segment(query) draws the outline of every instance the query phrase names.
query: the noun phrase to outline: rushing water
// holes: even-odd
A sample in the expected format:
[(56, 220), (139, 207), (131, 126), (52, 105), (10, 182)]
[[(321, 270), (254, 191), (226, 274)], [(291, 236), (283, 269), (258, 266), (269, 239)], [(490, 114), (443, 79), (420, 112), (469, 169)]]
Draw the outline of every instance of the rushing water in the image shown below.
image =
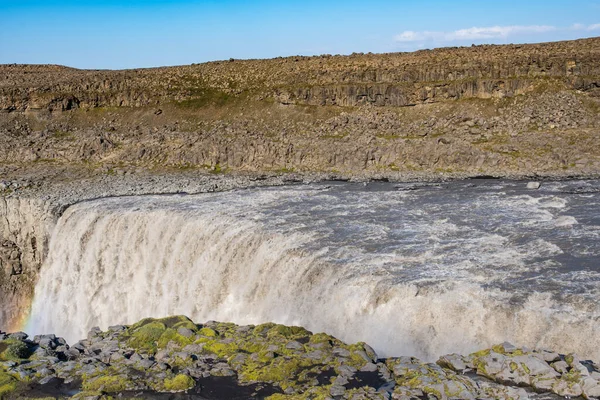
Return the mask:
[(41, 272), (28, 329), (33, 332), (56, 332), (72, 341), (83, 337), (90, 327), (134, 322), (144, 317), (184, 314), (198, 321), (217, 320), (254, 324), (268, 321), (305, 326), (312, 331), (325, 331), (347, 341), (367, 341), (383, 355), (409, 354), (431, 359), (448, 352), (466, 353), (507, 340), (519, 345), (550, 348), (600, 359), (600, 262), (600, 181), (546, 182), (540, 190), (527, 190), (523, 182), (489, 181), (467, 181), (441, 184), (399, 185), (384, 183), (359, 184), (341, 183), (254, 189), (212, 194), (110, 198), (81, 203), (69, 208), (61, 218), (51, 239), (49, 254)]

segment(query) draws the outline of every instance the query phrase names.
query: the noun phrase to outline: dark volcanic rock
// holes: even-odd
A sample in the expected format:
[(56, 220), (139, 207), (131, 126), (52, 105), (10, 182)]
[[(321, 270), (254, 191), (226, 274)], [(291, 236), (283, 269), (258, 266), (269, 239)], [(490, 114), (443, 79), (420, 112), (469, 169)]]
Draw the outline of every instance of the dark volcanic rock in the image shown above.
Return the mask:
[[(545, 350), (533, 351), (506, 343), (466, 356), (453, 354), (441, 357), (437, 364), (423, 362), (411, 357), (393, 357), (381, 360), (367, 344), (359, 343), (350, 345), (323, 333), (314, 334), (302, 328), (271, 324), (255, 326), (239, 326), (229, 323), (209, 322), (199, 326), (183, 316), (162, 319), (145, 319), (133, 325), (105, 331), (93, 330), (90, 340), (84, 340), (73, 346), (73, 358), (69, 360), (38, 352), (43, 345), (46, 349), (64, 341), (52, 335), (38, 336), (31, 342), (22, 334), (2, 335), (0, 341), (0, 397), (8, 399), (25, 398), (95, 398), (206, 399), (228, 399), (269, 398), (275, 400), (324, 398), (347, 399), (474, 399), (478, 398), (517, 399), (533, 398), (533, 391), (564, 396), (580, 396), (591, 399), (600, 397), (600, 374), (597, 363), (582, 361), (574, 354), (563, 356)], [(190, 336), (179, 334), (183, 327)], [(108, 353), (120, 357), (105, 357)], [(30, 349), (26, 353), (18, 349)]]

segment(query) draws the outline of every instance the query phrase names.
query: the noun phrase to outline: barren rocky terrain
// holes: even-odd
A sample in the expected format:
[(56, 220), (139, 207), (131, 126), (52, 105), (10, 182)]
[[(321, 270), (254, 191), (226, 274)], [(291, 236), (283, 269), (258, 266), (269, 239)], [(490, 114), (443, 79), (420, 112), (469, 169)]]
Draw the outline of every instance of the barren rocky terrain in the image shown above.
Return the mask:
[(291, 57), (268, 60), (233, 60), (176, 67), (115, 71), (80, 70), (50, 65), (0, 65), (0, 172), (16, 177), (16, 170), (48, 169), (69, 165), (89, 173), (125, 173), (139, 169), (193, 169), (216, 172), (248, 171), (253, 172), (324, 172), (350, 176), (401, 176), (415, 174), (451, 177), (481, 175), (509, 176), (526, 175), (564, 176), (597, 174), (600, 169), (598, 146), (600, 98), (600, 38), (534, 45), (480, 46), (387, 54), (355, 54), (348, 56)]

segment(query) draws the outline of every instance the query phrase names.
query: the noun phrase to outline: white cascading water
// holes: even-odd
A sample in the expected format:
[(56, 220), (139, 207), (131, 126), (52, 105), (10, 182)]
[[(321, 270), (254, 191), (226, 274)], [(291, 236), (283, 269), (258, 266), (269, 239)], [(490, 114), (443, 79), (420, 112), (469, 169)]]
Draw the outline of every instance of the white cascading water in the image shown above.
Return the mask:
[[(507, 340), (519, 345), (550, 348), (600, 359), (600, 307), (593, 301), (599, 281), (591, 271), (568, 271), (575, 283), (558, 287), (564, 279), (554, 258), (564, 253), (560, 246), (552, 242), (552, 230), (578, 227), (576, 217), (559, 215), (567, 202), (559, 196), (533, 197), (521, 194), (507, 197), (497, 188), (465, 200), (457, 189), (443, 203), (431, 187), (423, 194), (393, 190), (372, 191), (313, 185), (306, 187), (260, 189), (190, 196), (150, 196), (102, 199), (73, 205), (62, 215), (51, 239), (49, 254), (41, 272), (27, 329), (33, 333), (55, 332), (73, 342), (84, 337), (91, 327), (131, 323), (143, 318), (183, 314), (197, 321), (216, 320), (247, 324), (275, 322), (328, 332), (345, 341), (368, 341), (381, 355), (415, 355), (429, 360), (450, 352), (466, 353)], [(510, 229), (488, 227), (496, 217), (493, 213), (472, 226), (461, 225), (467, 212), (473, 212), (485, 201), (499, 213), (497, 224), (523, 230), (539, 229), (549, 237), (511, 237)], [(577, 294), (582, 272), (593, 282)], [(455, 204), (454, 211), (449, 212), (447, 202)], [(502, 215), (509, 207), (514, 215)]]

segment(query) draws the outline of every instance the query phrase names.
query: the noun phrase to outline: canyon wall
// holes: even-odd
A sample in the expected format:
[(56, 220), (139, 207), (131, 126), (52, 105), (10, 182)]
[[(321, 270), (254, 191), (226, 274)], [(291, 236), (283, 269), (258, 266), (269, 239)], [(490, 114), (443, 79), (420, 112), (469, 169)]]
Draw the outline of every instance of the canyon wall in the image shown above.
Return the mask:
[(600, 136), (600, 37), (574, 41), (529, 45), (479, 46), (418, 51), (414, 53), (360, 54), (345, 56), (286, 57), (267, 60), (233, 60), (183, 66), (119, 71), (83, 70), (51, 65), (0, 65), (0, 111), (0, 165), (28, 165), (41, 162), (79, 165), (85, 169), (115, 174), (136, 166), (148, 169), (193, 168), (220, 171), (338, 172), (350, 175), (423, 173), (481, 175), (588, 175), (600, 172), (600, 154), (595, 145)]
[(511, 96), (529, 91), (538, 81), (556, 79), (571, 89), (598, 93), (600, 86), (600, 38), (531, 45), (479, 46), (418, 51), (414, 53), (358, 54), (343, 56), (290, 57), (267, 60), (234, 60), (185, 66), (121, 71), (81, 70), (58, 66), (30, 65), (0, 65), (0, 111), (33, 111), (40, 110), (65, 111), (83, 107), (136, 107), (161, 104), (173, 101), (205, 99), (216, 94), (222, 98), (248, 95), (252, 98), (264, 99), (270, 98), (282, 103), (352, 106), (363, 104), (372, 104), (380, 106), (402, 106), (464, 98), (483, 98)]
[(24, 315), (30, 304), (37, 275), (47, 251), (51, 232), (57, 218), (58, 211), (50, 209), (48, 205), (41, 200), (15, 197), (0, 197), (0, 299), (2, 299), (2, 306), (0, 310), (0, 327), (14, 327)]

